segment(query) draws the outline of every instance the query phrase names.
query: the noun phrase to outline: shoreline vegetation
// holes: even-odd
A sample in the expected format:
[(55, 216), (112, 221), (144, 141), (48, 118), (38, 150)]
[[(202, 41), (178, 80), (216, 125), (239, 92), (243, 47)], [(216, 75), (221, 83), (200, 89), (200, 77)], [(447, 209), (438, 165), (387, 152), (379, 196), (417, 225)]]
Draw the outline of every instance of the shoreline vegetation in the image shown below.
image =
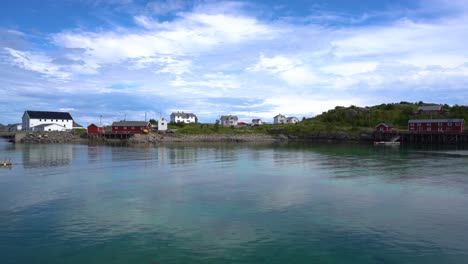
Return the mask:
[[(459, 106), (439, 105), (444, 110), (439, 114), (422, 114), (417, 112), (420, 106), (436, 105), (422, 102), (412, 103), (402, 101), (398, 103), (384, 104), (368, 107), (360, 107), (354, 106), (346, 107), (338, 106), (328, 111), (311, 118), (302, 118), (301, 122), (294, 124), (266, 124), (255, 126), (222, 126), (217, 122), (213, 124), (201, 123), (195, 123), (187, 124), (183, 123), (169, 124), (169, 129), (165, 132), (152, 131), (148, 134), (137, 134), (125, 141), (131, 143), (193, 142), (260, 142), (293, 141), (343, 141), (370, 142), (374, 140), (374, 127), (381, 123), (388, 123), (393, 124), (396, 130), (407, 130), (408, 120), (415, 119), (460, 118), (468, 120), (468, 106)], [(70, 132), (41, 132), (25, 133), (21, 140), (15, 140), (20, 143), (72, 143), (101, 142), (118, 142), (123, 140), (107, 139), (100, 137), (87, 138), (86, 129), (81, 129)], [(104, 127), (105, 131), (110, 131), (111, 127)]]

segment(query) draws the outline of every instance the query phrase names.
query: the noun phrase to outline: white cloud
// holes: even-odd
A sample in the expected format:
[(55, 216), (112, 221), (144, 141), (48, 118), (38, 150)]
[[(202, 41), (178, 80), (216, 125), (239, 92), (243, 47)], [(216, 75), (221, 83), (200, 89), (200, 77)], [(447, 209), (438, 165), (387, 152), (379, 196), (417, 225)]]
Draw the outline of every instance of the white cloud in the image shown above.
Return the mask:
[(276, 56), (269, 58), (261, 55), (257, 63), (246, 69), (255, 72), (259, 72), (264, 71), (271, 74), (275, 75), (279, 77), (291, 85), (295, 86), (299, 86), (310, 85), (316, 83), (318, 79), (317, 75), (312, 71), (310, 67), (306, 65), (298, 59), (291, 59), (284, 56)]
[(62, 70), (62, 68), (52, 62), (54, 60), (49, 57), (40, 53), (37, 53), (21, 51), (9, 48), (4, 49), (13, 57), (12, 60), (15, 65), (24, 69), (32, 71), (38, 72), (49, 78), (62, 81), (70, 79), (70, 74)]
[[(252, 4), (230, 2), (209, 4), (197, 2), (191, 11), (186, 3), (173, 3), (168, 1), (157, 7), (146, 5), (131, 9), (128, 19), (133, 19), (134, 25), (105, 28), (69, 28), (49, 36), (42, 45), (29, 44), (33, 47), (25, 51), (11, 45), (0, 52), (0, 65), (3, 69), (2, 81), (12, 87), (18, 87), (15, 92), (26, 101), (29, 94), (19, 92), (37, 89), (64, 91), (78, 95), (82, 93), (92, 99), (96, 94), (105, 93), (110, 98), (138, 95), (144, 100), (158, 96), (168, 109), (184, 108), (205, 113), (221, 112), (240, 113), (256, 112), (261, 118), (269, 118), (279, 112), (299, 116), (323, 112), (338, 105), (363, 104), (389, 100), (388, 91), (398, 100), (407, 100), (408, 96), (426, 96), (436, 101), (440, 98), (432, 92), (447, 92), (449, 101), (460, 103), (462, 96), (454, 95), (464, 91), (468, 82), (468, 52), (465, 43), (468, 38), (468, 9), (461, 8), (463, 1), (457, 1), (456, 8), (447, 16), (417, 18), (414, 14), (410, 16), (388, 15), (378, 24), (371, 24), (373, 20), (381, 18), (379, 13), (343, 16), (347, 19), (355, 19), (359, 26), (344, 21), (342, 17), (271, 18)], [(116, 94), (112, 84), (137, 83)], [(6, 29), (12, 34), (26, 40), (31, 37), (24, 31)], [(123, 103), (106, 103), (102, 106), (112, 108), (111, 112), (123, 107)], [(243, 98), (255, 98), (252, 102), (241, 106)], [(38, 72), (46, 82), (38, 87)], [(12, 64), (25, 71), (10, 70)], [(124, 1), (123, 6), (139, 4)], [(79, 113), (80, 106), (72, 105), (75, 109)], [(170, 17), (157, 15), (171, 13)], [(109, 1), (115, 5), (119, 1)], [(399, 16), (399, 20), (391, 20)]]

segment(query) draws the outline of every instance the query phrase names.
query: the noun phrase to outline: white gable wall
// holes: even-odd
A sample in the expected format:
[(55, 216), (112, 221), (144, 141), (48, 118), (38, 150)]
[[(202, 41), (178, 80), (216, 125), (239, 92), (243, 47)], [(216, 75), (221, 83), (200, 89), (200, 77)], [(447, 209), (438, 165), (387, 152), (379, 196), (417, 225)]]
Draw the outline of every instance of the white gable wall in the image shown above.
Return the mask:
[(167, 120), (164, 119), (166, 118), (160, 118), (162, 119), (158, 120), (158, 131), (166, 131), (168, 127)]
[[(25, 131), (31, 131), (36, 126), (44, 124), (56, 124), (64, 128), (63, 130), (67, 130), (72, 130), (73, 126), (73, 120), (65, 119), (31, 119), (27, 114), (26, 112), (23, 116), (22, 121), (22, 129)], [(58, 130), (58, 131), (62, 131), (62, 130)]]
[(56, 124), (52, 124), (42, 127), (32, 127), (32, 130), (35, 131), (41, 131), (39, 132), (48, 131), (66, 131), (66, 128), (63, 126)]

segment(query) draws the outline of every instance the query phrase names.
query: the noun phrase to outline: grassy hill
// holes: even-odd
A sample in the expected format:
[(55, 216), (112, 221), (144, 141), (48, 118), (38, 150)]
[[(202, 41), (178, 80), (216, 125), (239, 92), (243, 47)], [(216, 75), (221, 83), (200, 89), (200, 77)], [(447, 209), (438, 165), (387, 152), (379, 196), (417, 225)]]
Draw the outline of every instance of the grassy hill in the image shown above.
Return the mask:
[(342, 107), (338, 106), (311, 119), (321, 122), (327, 123), (333, 126), (367, 127), (372, 128), (381, 123), (391, 123), (396, 127), (402, 129), (407, 128), (407, 123), (409, 119), (425, 119), (448, 118), (463, 118), (468, 121), (468, 106), (460, 106), (458, 105), (450, 106), (446, 104), (442, 106), (447, 112), (441, 115), (421, 115), (415, 114), (419, 106), (424, 105), (431, 105), (421, 102), (417, 103), (399, 102), (401, 103), (384, 104), (368, 107), (358, 107), (354, 106), (346, 107)]
[(338, 106), (315, 117), (306, 119), (299, 123), (294, 125), (278, 125), (268, 124), (259, 126), (225, 127), (218, 124), (170, 124), (169, 128), (183, 134), (282, 134), (302, 136), (320, 133), (357, 134), (364, 132), (372, 132), (375, 126), (381, 123), (390, 123), (400, 129), (406, 129), (408, 120), (410, 119), (463, 118), (468, 121), (468, 106), (455, 106), (444, 105), (443, 109), (448, 111), (442, 115), (416, 115), (418, 107), (426, 104), (422, 102), (415, 103), (403, 102), (399, 103), (385, 104), (367, 107), (360, 107), (354, 106), (346, 107)]

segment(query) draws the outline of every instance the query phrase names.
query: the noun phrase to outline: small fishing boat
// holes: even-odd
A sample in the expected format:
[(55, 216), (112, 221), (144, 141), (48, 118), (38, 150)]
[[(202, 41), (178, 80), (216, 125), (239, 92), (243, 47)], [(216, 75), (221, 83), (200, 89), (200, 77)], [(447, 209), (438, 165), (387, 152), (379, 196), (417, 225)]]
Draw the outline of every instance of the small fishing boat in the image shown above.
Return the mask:
[(0, 160), (0, 166), (11, 166), (12, 164), (11, 160), (4, 159), (6, 160)]
[(395, 142), (389, 141), (376, 141), (375, 140), (374, 145), (385, 145), (396, 146), (400, 145), (400, 142), (396, 141)]

